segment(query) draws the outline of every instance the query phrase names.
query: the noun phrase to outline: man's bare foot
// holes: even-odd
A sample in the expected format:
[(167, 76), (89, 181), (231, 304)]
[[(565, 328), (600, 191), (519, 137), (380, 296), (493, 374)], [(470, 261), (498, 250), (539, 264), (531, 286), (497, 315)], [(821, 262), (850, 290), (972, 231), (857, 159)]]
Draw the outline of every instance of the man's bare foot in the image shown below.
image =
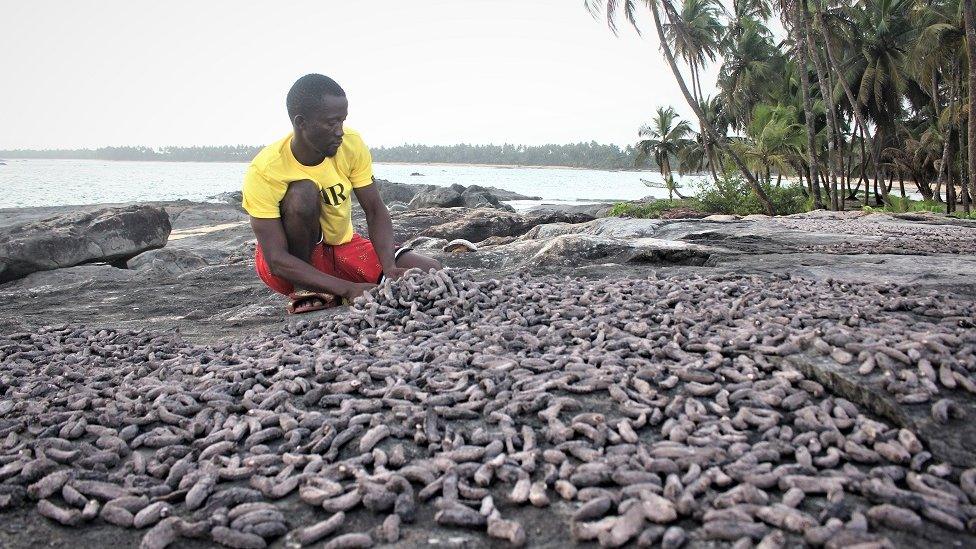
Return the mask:
[(337, 305), (337, 301), (335, 297), (329, 294), (304, 291), (296, 291), (289, 296), (291, 301), (287, 307), (289, 314), (299, 314), (333, 307)]

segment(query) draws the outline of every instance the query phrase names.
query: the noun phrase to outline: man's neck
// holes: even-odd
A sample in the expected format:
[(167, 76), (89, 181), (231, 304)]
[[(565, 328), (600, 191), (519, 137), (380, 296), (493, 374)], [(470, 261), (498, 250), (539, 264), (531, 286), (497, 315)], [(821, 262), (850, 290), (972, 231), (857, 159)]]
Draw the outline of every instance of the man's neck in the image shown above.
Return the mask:
[(305, 166), (316, 166), (322, 163), (325, 159), (325, 153), (319, 153), (307, 147), (299, 140), (293, 137), (290, 143), (290, 148), (293, 155), (298, 162)]

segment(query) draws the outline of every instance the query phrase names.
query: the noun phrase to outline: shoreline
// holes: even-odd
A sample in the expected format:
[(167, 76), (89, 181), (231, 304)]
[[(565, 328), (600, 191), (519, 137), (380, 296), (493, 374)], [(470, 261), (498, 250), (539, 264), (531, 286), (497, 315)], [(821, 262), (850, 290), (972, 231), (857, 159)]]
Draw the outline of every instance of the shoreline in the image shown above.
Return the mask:
[[(630, 169), (613, 169), (581, 167), (558, 165), (528, 165), (506, 164), (466, 163), (431, 162), (411, 162), (374, 160), (373, 164), (395, 165), (480, 167), (506, 169), (553, 169), (587, 171), (642, 173), (660, 173), (660, 170)], [(251, 160), (192, 160), (148, 159), (110, 159), (88, 158), (7, 157), (0, 160), (0, 162), (45, 160), (64, 161), (120, 162), (168, 163), (204, 164), (212, 163), (219, 164), (249, 164)], [(708, 175), (706, 174), (687, 174), (691, 175)]]
[[(389, 161), (374, 160), (372, 164), (401, 165), (411, 166), (409, 165), (448, 166), (475, 167), (481, 167), (507, 169), (556, 169), (565, 170), (588, 171), (642, 173), (661, 173), (657, 170), (621, 169), (612, 169), (580, 167), (557, 165), (529, 165), (507, 164), (465, 163), (427, 162), (411, 162)], [(705, 175), (703, 174), (688, 174), (691, 175)]]

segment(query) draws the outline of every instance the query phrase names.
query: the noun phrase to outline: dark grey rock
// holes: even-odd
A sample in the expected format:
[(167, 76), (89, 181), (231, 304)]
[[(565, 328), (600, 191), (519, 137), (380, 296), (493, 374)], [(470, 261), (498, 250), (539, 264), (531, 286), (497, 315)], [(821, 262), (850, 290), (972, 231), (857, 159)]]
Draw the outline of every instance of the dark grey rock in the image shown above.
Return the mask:
[(417, 193), (436, 187), (432, 185), (396, 183), (381, 179), (375, 179), (374, 183), (378, 188), (381, 197), (388, 206), (392, 203), (399, 202), (408, 204), (414, 197)]
[(428, 208), (397, 213), (394, 217), (394, 224), (398, 239), (402, 240), (420, 235), (450, 240), (463, 239), (473, 242), (479, 242), (492, 237), (509, 237), (522, 235), (537, 225), (548, 223), (579, 223), (591, 220), (589, 216), (556, 212), (527, 215), (485, 207), (473, 209), (465, 208)]
[(129, 259), (145, 251), (165, 246), (171, 230), (169, 218), (164, 209), (148, 206), (128, 206), (85, 212), (71, 212), (35, 222), (4, 227), (0, 232), (0, 282), (14, 280), (35, 272), (101, 262), (122, 265)]
[(3, 285), (1, 293), (18, 293), (22, 292), (28, 294), (52, 291), (62, 292), (69, 291), (77, 291), (84, 287), (88, 287), (96, 283), (123, 284), (130, 281), (138, 275), (137, 271), (122, 269), (106, 265), (80, 265), (74, 267), (45, 271), (39, 271)]
[(462, 194), (466, 188), (456, 184), (449, 187), (433, 187), (421, 192), (417, 193), (409, 203), (409, 209), (415, 209), (437, 207), (445, 208), (450, 207), (458, 207), (464, 205)]
[(172, 276), (176, 276), (209, 266), (208, 262), (198, 254), (190, 250), (166, 247), (161, 249), (151, 250), (132, 258), (128, 263), (128, 268), (136, 270), (145, 271)]
[(548, 204), (544, 203), (529, 209), (529, 213), (533, 213), (551, 211), (584, 214), (597, 218), (609, 216), (611, 210), (616, 202), (601, 202), (590, 204)]
[(231, 191), (222, 193), (209, 197), (211, 201), (226, 203), (234, 205), (239, 208), (243, 209), (242, 204), (243, 196), (242, 191)]
[(432, 208), (436, 207), (445, 208), (456, 207), (479, 208), (490, 208), (514, 212), (513, 208), (502, 201), (509, 200), (534, 200), (538, 198), (499, 189), (474, 185), (466, 187), (456, 184), (449, 187), (426, 186), (427, 188), (419, 191), (412, 198), (409, 205), (410, 209)]
[(468, 187), (469, 190), (476, 189), (487, 192), (504, 201), (517, 200), (542, 200), (542, 198), (538, 196), (523, 195), (515, 192), (502, 189), (495, 187), (484, 187), (473, 185)]

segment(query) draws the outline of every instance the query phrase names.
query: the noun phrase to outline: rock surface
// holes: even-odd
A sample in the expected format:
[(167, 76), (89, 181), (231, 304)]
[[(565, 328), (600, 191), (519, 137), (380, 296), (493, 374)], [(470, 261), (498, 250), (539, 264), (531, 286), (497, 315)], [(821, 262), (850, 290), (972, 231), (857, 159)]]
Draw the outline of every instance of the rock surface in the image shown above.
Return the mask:
[(405, 229), (404, 238), (419, 235), (451, 240), (459, 238), (475, 242), (480, 242), (491, 237), (505, 237), (522, 235), (535, 226), (551, 223), (578, 223), (591, 220), (593, 217), (583, 214), (572, 214), (550, 211), (537, 213), (521, 214), (485, 208), (470, 209), (466, 208), (426, 208), (399, 213), (396, 217), (395, 224)]
[[(785, 275), (859, 282), (899, 283), (976, 296), (976, 256), (968, 252), (976, 235), (976, 223), (929, 216), (919, 221), (889, 215), (849, 212), (774, 218), (759, 216), (728, 222), (697, 220), (591, 219), (549, 209), (519, 214), (491, 209), (435, 208), (393, 213), (396, 242), (409, 242), (420, 251), (452, 265), (494, 275), (515, 272), (572, 273), (590, 277), (660, 275), (709, 272)], [(59, 290), (58, 274), (0, 286), (0, 330), (20, 324), (39, 325), (55, 321), (100, 322), (110, 325), (145, 325), (178, 327), (189, 337), (205, 341), (248, 332), (283, 320), (283, 302), (255, 277), (253, 264), (254, 240), (244, 214), (231, 204), (178, 201), (153, 204), (166, 210), (172, 220), (173, 233), (165, 249), (132, 259), (131, 266), (138, 275), (120, 283), (112, 270), (92, 269), (64, 280), (71, 289)], [(0, 209), (0, 224), (34, 222), (64, 208)], [(477, 243), (478, 251), (461, 254), (445, 253), (442, 248), (457, 237)], [(358, 207), (354, 209), (354, 223), (361, 234), (367, 235), (364, 217)], [(104, 208), (86, 205), (72, 211), (90, 213)], [(146, 310), (153, 310), (151, 322), (146, 319)]]
[(35, 272), (68, 267), (88, 263), (102, 262), (123, 265), (129, 259), (142, 252), (165, 246), (171, 230), (169, 218), (165, 210), (150, 206), (129, 206), (121, 208), (109, 208), (88, 212), (71, 212), (32, 223), (10, 226), (0, 229), (0, 282), (14, 280)]
[(455, 184), (448, 187), (430, 187), (415, 194), (409, 203), (409, 209), (464, 207), (473, 208), (493, 208), (508, 211), (515, 211), (512, 207), (504, 204), (503, 200), (532, 199), (515, 193), (504, 192), (500, 193), (496, 190), (474, 185), (467, 187)]

